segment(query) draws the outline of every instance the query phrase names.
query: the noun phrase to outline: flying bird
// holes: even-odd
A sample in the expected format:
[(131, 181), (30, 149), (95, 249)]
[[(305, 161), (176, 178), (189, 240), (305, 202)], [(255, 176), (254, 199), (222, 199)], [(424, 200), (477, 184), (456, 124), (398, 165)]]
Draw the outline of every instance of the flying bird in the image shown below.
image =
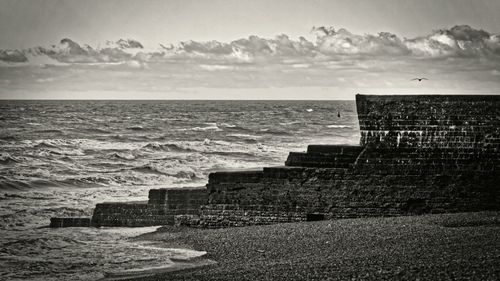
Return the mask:
[(412, 79), (411, 80), (411, 81), (418, 80), (420, 82), (423, 80), (430, 80), (426, 78), (414, 78)]

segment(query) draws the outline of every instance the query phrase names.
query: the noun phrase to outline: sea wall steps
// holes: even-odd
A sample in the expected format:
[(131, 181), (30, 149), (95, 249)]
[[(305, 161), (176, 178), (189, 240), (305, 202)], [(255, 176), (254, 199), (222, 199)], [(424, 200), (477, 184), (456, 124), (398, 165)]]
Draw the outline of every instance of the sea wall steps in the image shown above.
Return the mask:
[(360, 146), (329, 145), (309, 145), (306, 153), (298, 152), (290, 152), (285, 164), (287, 166), (310, 167), (339, 168), (350, 168), (364, 148)]
[(167, 188), (151, 189), (149, 192), (149, 200), (137, 202), (106, 202), (97, 204), (94, 210), (92, 218), (52, 218), (50, 227), (69, 227), (90, 226), (99, 227), (103, 226), (112, 227), (137, 227), (161, 225), (170, 225), (174, 224), (174, 215), (187, 214), (194, 215), (199, 213), (200, 206), (207, 204), (208, 200), (207, 191), (205, 187), (188, 187), (186, 188)]

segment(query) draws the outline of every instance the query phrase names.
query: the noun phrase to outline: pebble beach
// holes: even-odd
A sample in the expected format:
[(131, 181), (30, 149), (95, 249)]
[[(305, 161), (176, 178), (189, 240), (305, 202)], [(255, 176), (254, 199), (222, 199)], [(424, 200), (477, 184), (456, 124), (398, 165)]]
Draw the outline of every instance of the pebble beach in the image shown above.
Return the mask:
[(474, 213), (440, 214), (386, 218), (369, 218), (283, 224), (221, 229), (203, 229), (164, 227), (153, 233), (141, 235), (135, 239), (159, 242), (169, 247), (179, 247), (208, 252), (204, 258), (215, 261), (214, 264), (129, 280), (500, 280), (500, 212), (479, 212)]

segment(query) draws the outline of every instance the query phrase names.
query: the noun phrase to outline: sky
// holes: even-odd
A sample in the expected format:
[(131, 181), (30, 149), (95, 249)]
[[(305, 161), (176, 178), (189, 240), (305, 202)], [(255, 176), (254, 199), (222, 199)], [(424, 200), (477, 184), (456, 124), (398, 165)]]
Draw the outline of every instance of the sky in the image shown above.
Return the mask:
[[(114, 1), (0, 0), (0, 99), (284, 99), (354, 99), (355, 93), (396, 94), (498, 94), (500, 89), (500, 0), (383, 0), (237, 1), (226, 0), (196, 1), (187, 0), (141, 1), (119, 0)], [(421, 76), (430, 79), (420, 82), (410, 80)]]

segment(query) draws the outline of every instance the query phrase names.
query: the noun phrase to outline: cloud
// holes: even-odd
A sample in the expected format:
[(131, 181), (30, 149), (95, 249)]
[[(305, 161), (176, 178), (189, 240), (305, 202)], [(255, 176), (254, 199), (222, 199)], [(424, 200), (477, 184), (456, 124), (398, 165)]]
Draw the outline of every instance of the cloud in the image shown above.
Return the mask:
[(61, 64), (90, 64), (116, 62), (124, 62), (134, 60), (143, 60), (145, 55), (139, 51), (143, 48), (142, 44), (137, 41), (129, 39), (125, 40), (121, 39), (115, 42), (108, 41), (102, 46), (95, 48), (88, 45), (81, 45), (74, 41), (68, 38), (64, 38), (57, 45), (53, 45), (49, 47), (35, 47), (23, 50), (0, 50), (0, 60), (5, 62), (14, 63), (30, 63), (35, 65), (52, 64), (56, 65)]
[(38, 78), (36, 81), (36, 82), (41, 83), (54, 82), (55, 80), (54, 78), (50, 77), (48, 78)]
[(377, 35), (359, 35), (353, 34), (345, 29), (341, 29), (336, 31), (332, 28), (327, 28), (322, 27), (318, 28), (313, 28), (313, 30), (317, 35), (316, 45), (319, 52), (327, 56), (344, 55), (360, 55), (360, 54), (373, 56), (390, 55), (409, 55), (410, 53), (402, 40), (395, 35), (387, 32), (382, 32)]
[(382, 56), (403, 56), (423, 58), (450, 57), (469, 57), (474, 58), (487, 57), (500, 59), (500, 39), (499, 35), (493, 35), (483, 30), (475, 29), (467, 25), (459, 25), (449, 29), (443, 29), (437, 30), (428, 35), (410, 39), (405, 38), (401, 39), (397, 35), (385, 32), (382, 32), (377, 35), (359, 35), (353, 34), (343, 28), (337, 31), (332, 28), (319, 27), (313, 29), (317, 36), (316, 46), (322, 54), (334, 56), (337, 55), (365, 55), (373, 57)]
[(212, 71), (216, 71), (231, 70), (235, 68), (233, 66), (223, 65), (208, 65), (203, 64), (199, 65), (199, 67), (205, 70)]
[(148, 67), (147, 63), (141, 61), (135, 60), (129, 60), (131, 61), (127, 61), (126, 64), (128, 67), (138, 69), (143, 69), (148, 68)]
[(317, 36), (314, 42), (309, 41), (303, 37), (292, 39), (283, 34), (271, 39), (262, 38), (257, 36), (251, 36), (229, 42), (209, 41), (205, 42), (191, 41), (182, 42), (176, 45), (161, 45), (155, 50), (145, 50), (140, 42), (130, 39), (121, 39), (115, 42), (107, 41), (103, 46), (93, 47), (86, 45), (81, 45), (68, 38), (62, 39), (59, 44), (48, 48), (42, 47), (37, 47), (25, 50), (0, 50), (0, 60), (11, 64), (37, 62), (31, 58), (38, 56), (44, 56), (60, 63), (85, 64), (129, 62), (137, 61), (144, 62), (156, 62), (161, 63), (173, 61), (179, 63), (211, 65), (238, 64), (293, 64), (298, 65), (312, 63), (322, 63), (326, 61), (338, 61), (348, 56), (352, 59), (403, 58), (488, 58), (500, 60), (500, 36), (465, 25), (461, 25), (446, 29), (439, 29), (427, 35), (414, 38), (401, 38), (393, 33), (381, 32), (377, 34), (354, 34), (345, 29), (335, 29), (331, 27), (313, 27), (312, 32)]
[(294, 68), (308, 68), (312, 65), (305, 63), (299, 63), (297, 64), (292, 64), (291, 66)]
[(280, 35), (272, 39), (268, 39), (252, 36), (227, 43), (223, 43), (216, 41), (200, 42), (192, 41), (182, 42), (176, 46), (170, 45), (164, 48), (164, 58), (206, 61), (224, 61), (236, 63), (285, 63), (290, 62), (298, 64), (313, 62), (335, 61), (347, 57), (372, 59), (393, 57), (416, 58), (487, 58), (500, 59), (500, 36), (465, 25), (461, 25), (446, 29), (439, 29), (427, 35), (414, 38), (401, 38), (395, 34), (385, 32), (381, 32), (375, 35), (371, 34), (358, 35), (352, 33), (345, 29), (336, 30), (332, 27), (313, 27), (312, 31), (316, 36), (314, 43), (300, 36), (297, 40), (290, 39), (287, 35)]
[(26, 56), (22, 51), (16, 50), (0, 50), (0, 61), (2, 61), (10, 63), (18, 63), (27, 62), (28, 60)]
[[(68, 91), (163, 92), (186, 88), (227, 89), (310, 87), (322, 87), (347, 92), (418, 92), (425, 89), (434, 93), (467, 92), (500, 93), (500, 36), (467, 26), (456, 26), (449, 29), (438, 29), (426, 35), (413, 38), (403, 38), (395, 34), (384, 32), (376, 34), (355, 34), (345, 29), (336, 29), (332, 27), (316, 27), (312, 29), (315, 39), (291, 38), (284, 34), (271, 38), (251, 36), (229, 42), (209, 41), (205, 42), (187, 41), (175, 45), (161, 44), (156, 48), (146, 48), (139, 42), (131, 39), (106, 42), (96, 46), (85, 45), (67, 38), (52, 46), (17, 50), (0, 50), (0, 95), (11, 95), (17, 91), (32, 93), (43, 92), (64, 92)], [(419, 84), (410, 82), (411, 77), (429, 76), (429, 81)]]
[(445, 29), (438, 30), (427, 36), (410, 39), (405, 40), (405, 44), (410, 51), (416, 56), (431, 57), (464, 57), (479, 58), (484, 57), (498, 59), (500, 58), (500, 39), (499, 35), (493, 35), (483, 30), (478, 30), (466, 25), (455, 26), (449, 30)]

